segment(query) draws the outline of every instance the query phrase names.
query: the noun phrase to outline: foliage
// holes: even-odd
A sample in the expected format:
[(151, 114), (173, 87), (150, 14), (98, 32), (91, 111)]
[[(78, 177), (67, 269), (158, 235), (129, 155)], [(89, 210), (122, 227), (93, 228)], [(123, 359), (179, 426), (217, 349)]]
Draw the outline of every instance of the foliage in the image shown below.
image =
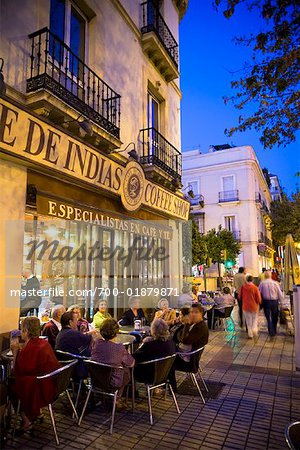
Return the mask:
[(191, 266), (201, 264), (205, 262), (207, 257), (207, 249), (205, 241), (203, 237), (199, 232), (197, 224), (190, 216), (190, 220), (182, 224), (182, 231), (183, 253), (184, 261)]
[[(241, 246), (234, 238), (233, 234), (229, 231), (219, 226), (218, 230), (214, 229), (210, 230), (205, 236), (205, 240), (207, 248), (207, 253), (209, 258), (211, 258), (213, 262), (223, 263), (227, 260), (232, 260), (234, 261), (240, 252)], [(226, 250), (226, 258), (222, 256), (222, 251)]]
[(192, 224), (192, 263), (193, 265), (197, 265), (205, 263), (207, 256), (207, 248), (205, 240), (201, 234), (200, 235), (198, 227), (195, 221), (193, 219)]
[(292, 194), (292, 198), (290, 200), (284, 193), (282, 196), (282, 201), (276, 201), (272, 202), (271, 207), (272, 229), (272, 235), (274, 242), (276, 246), (280, 245), (284, 245), (287, 233), (291, 233), (295, 241), (300, 241), (300, 193)]
[(258, 106), (255, 113), (251, 115), (239, 116), (239, 124), (225, 131), (229, 136), (238, 131), (243, 131), (253, 128), (261, 133), (260, 142), (267, 148), (271, 148), (277, 145), (286, 145), (295, 141), (296, 133), (299, 129), (300, 97), (300, 4), (299, 0), (214, 0), (216, 7), (225, 4), (223, 13), (226, 18), (230, 18), (235, 12), (237, 6), (243, 3), (247, 5), (249, 10), (256, 9), (265, 21), (265, 31), (259, 31), (257, 35), (236, 39), (239, 43), (253, 48), (253, 64), (246, 63), (240, 79), (235, 80), (231, 84), (237, 91), (236, 97), (226, 98), (225, 102), (232, 101), (237, 109), (241, 110), (253, 102)]

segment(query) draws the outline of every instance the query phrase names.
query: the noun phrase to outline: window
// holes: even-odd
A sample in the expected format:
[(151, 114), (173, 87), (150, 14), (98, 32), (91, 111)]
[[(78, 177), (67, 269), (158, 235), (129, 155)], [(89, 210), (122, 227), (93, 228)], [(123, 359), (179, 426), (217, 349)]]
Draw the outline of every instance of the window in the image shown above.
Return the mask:
[(226, 176), (222, 177), (222, 189), (224, 192), (233, 191), (234, 189), (234, 176), (232, 175), (230, 176)]
[[(50, 30), (59, 40), (55, 39), (51, 34), (49, 45), (49, 52), (52, 57), (61, 64), (65, 64), (67, 63), (69, 71), (77, 76), (80, 75), (81, 68), (78, 59), (84, 60), (85, 56), (85, 48), (86, 20), (78, 8), (73, 5), (70, 0), (51, 0), (50, 9)], [(65, 55), (64, 49), (62, 43), (70, 47), (71, 51)]]
[(236, 217), (234, 216), (225, 216), (224, 218), (225, 224), (225, 228), (230, 231), (235, 231), (236, 229)]
[(198, 214), (194, 216), (195, 223), (197, 224), (199, 232), (202, 236), (205, 232), (205, 215), (204, 213), (202, 214)]
[(160, 128), (159, 123), (160, 117), (159, 111), (159, 101), (149, 92), (148, 91), (147, 108), (147, 122), (148, 128), (155, 128), (158, 132)]

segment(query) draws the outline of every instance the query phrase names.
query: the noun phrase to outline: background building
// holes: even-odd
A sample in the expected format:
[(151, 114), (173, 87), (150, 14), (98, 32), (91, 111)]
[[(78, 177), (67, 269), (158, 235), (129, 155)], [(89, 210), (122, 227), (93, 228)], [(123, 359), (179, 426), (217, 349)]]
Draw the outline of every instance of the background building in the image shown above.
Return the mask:
[(251, 146), (233, 147), (226, 145), (220, 146), (211, 146), (208, 153), (202, 154), (197, 150), (188, 151), (183, 153), (183, 181), (185, 193), (191, 188), (196, 196), (190, 200), (192, 213), (199, 226), (200, 233), (205, 233), (211, 229), (220, 226), (233, 232), (236, 239), (242, 243), (242, 249), (238, 259), (238, 265), (246, 267), (248, 272), (257, 277), (263, 266), (268, 268), (273, 265), (272, 258), (273, 253), (272, 244), (270, 210), (271, 195), (269, 188), (252, 147)]
[(270, 187), (270, 191), (272, 199), (272, 201), (281, 201), (282, 199), (282, 191), (279, 180), (277, 176), (278, 175), (270, 174), (269, 173), (270, 183), (271, 183)]
[[(128, 286), (134, 289), (143, 286), (180, 287), (182, 277), (179, 220), (187, 220), (189, 206), (177, 190), (181, 177), (180, 128), (180, 108), (178, 26), (187, 6), (187, 0), (144, 1), (132, 0), (2, 0), (0, 15), (0, 54), (4, 61), (1, 107), (0, 156), (0, 177), (2, 226), (0, 239), (3, 268), (0, 299), (9, 299), (9, 288), (20, 288), (22, 268), (26, 265), (38, 276), (45, 291), (58, 285), (64, 288), (64, 295), (54, 300), (69, 303), (78, 302), (88, 309), (94, 306), (99, 297), (90, 295), (67, 295), (70, 289), (110, 288), (109, 300), (115, 311), (126, 306), (128, 295), (111, 293), (114, 287), (123, 293)], [(139, 248), (147, 248), (151, 239), (167, 248), (170, 257), (167, 261), (136, 262), (129, 267), (115, 260), (91, 262), (86, 259), (80, 264), (39, 261), (35, 256), (24, 262), (26, 246), (32, 239), (59, 239), (59, 246), (77, 247), (86, 242), (99, 241), (101, 246), (130, 248), (136, 236)], [(7, 223), (17, 221), (19, 226), (10, 228), (11, 249), (7, 251)], [(19, 299), (15, 299), (15, 315), (19, 306)], [(131, 221), (138, 221), (139, 225), (133, 226)], [(127, 149), (118, 154), (117, 149)]]

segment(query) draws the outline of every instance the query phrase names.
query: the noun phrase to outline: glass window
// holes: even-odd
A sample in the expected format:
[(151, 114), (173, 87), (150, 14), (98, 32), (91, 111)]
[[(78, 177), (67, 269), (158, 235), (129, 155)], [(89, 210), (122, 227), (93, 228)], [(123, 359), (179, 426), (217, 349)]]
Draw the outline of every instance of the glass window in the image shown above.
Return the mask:
[(225, 228), (230, 231), (235, 231), (236, 229), (236, 217), (234, 216), (225, 216), (224, 218), (225, 224)]
[(148, 109), (147, 116), (148, 128), (155, 128), (158, 132), (159, 130), (159, 104), (158, 100), (154, 98), (154, 96), (150, 93), (148, 93)]
[(234, 177), (232, 176), (224, 176), (226, 177), (222, 177), (222, 183), (223, 189), (221, 189), (225, 192), (233, 191), (234, 189)]

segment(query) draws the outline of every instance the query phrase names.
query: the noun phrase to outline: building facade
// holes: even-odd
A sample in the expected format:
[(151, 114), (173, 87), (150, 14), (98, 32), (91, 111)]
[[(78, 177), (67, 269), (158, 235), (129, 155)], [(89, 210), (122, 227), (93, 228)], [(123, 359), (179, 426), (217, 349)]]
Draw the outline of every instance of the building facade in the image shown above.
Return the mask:
[(257, 276), (263, 267), (269, 268), (273, 265), (272, 258), (273, 253), (272, 244), (270, 210), (271, 196), (270, 191), (253, 149), (251, 146), (233, 147), (226, 146), (211, 146), (208, 153), (202, 154), (197, 150), (188, 151), (183, 153), (183, 183), (186, 194), (191, 188), (195, 198), (189, 198), (191, 205), (191, 211), (199, 226), (199, 230), (202, 234), (220, 225), (233, 233), (235, 238), (241, 243), (242, 249), (237, 262), (239, 266), (246, 266), (247, 272)]
[(272, 201), (282, 201), (282, 191), (279, 180), (277, 176), (278, 175), (270, 174), (269, 173), (270, 183), (270, 191), (272, 199)]
[[(188, 218), (189, 204), (179, 191), (181, 176), (179, 58), (178, 35), (179, 22), (187, 7), (187, 0), (59, 0), (2, 0), (0, 15), (0, 55), (3, 60), (1, 91), (0, 162), (1, 218), (1, 295), (3, 307), (17, 318), (20, 299), (9, 294), (20, 287), (22, 270), (26, 268), (39, 278), (43, 295), (58, 303), (78, 303), (90, 311), (104, 294), (116, 316), (126, 307), (129, 294), (139, 294), (141, 288), (169, 288), (158, 295), (173, 297), (172, 289), (179, 289), (182, 277), (180, 223)], [(153, 248), (145, 259), (138, 257), (138, 251)], [(168, 257), (160, 258), (153, 256), (162, 247)], [(76, 249), (81, 258), (75, 257)]]

